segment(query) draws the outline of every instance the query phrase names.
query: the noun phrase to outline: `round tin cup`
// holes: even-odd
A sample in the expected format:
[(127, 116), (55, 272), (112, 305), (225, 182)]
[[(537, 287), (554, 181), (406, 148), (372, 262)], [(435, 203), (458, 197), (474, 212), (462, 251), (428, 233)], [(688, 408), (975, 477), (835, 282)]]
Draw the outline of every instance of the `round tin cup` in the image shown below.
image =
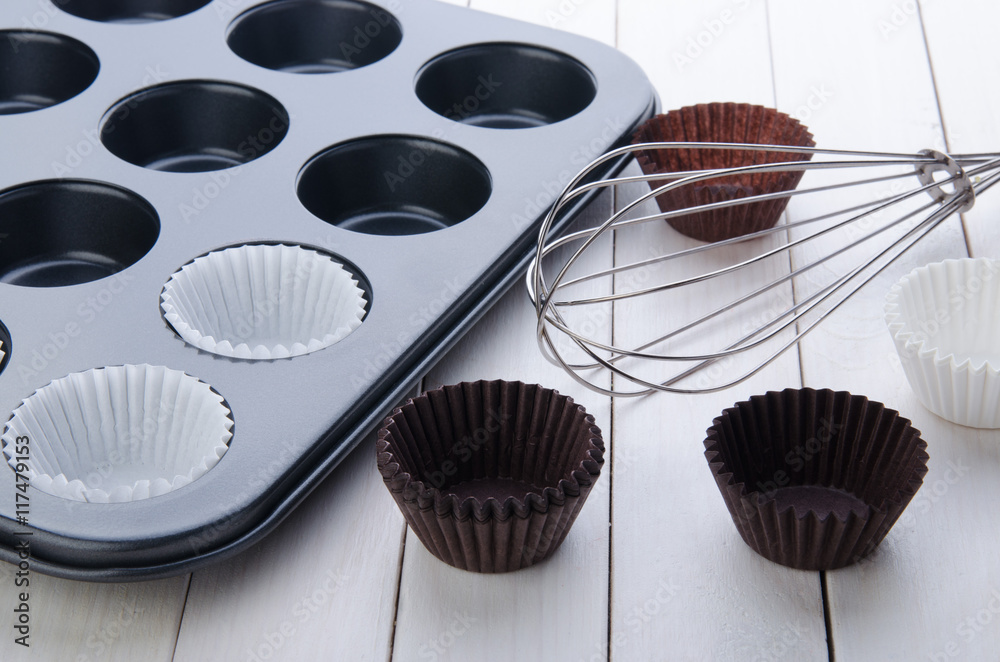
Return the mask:
[(275, 98), (252, 87), (223, 81), (201, 80), (184, 80), (162, 84), (141, 90), (119, 101), (106, 113), (101, 126), (101, 140), (105, 147), (117, 157), (136, 166), (159, 171), (185, 173), (216, 171), (242, 165), (263, 157), (277, 147), (288, 133), (290, 120), (287, 112)]
[(381, 7), (357, 0), (277, 0), (252, 7), (234, 20), (228, 31), (227, 42), (231, 50), (246, 61), (268, 69), (299, 74), (320, 74), (341, 72), (367, 66), (385, 58), (395, 50), (402, 38), (402, 27), (393, 15)]
[(172, 19), (191, 13), (209, 4), (212, 0), (56, 0), (55, 5), (63, 11), (80, 18), (99, 22), (132, 24), (153, 22)]
[(0, 115), (26, 113), (54, 106), (77, 96), (94, 82), (100, 69), (99, 59), (92, 49), (76, 39), (56, 33), (30, 30), (0, 30)]
[(395, 135), (377, 135), (353, 140), (333, 146), (314, 156), (300, 171), (296, 192), (303, 205), (314, 215), (328, 223), (347, 230), (366, 234), (400, 236), (444, 230), (470, 218), (486, 204), (492, 192), (492, 181), (488, 169), (472, 153), (447, 143), (417, 136)]
[(524, 129), (544, 126), (565, 120), (581, 112), (594, 100), (597, 90), (596, 79), (583, 64), (565, 54), (541, 47), (511, 43), (483, 43), (463, 47), (437, 56), (422, 67), (417, 77), (415, 90), (418, 97), (429, 109), (453, 121), (480, 127), (500, 129)]
[(134, 193), (121, 187), (94, 181), (64, 179), (31, 182), (0, 192), (0, 234), (5, 238), (0, 243), (0, 282), (26, 287), (61, 287), (86, 283), (116, 274), (141, 260), (155, 246), (160, 230), (159, 216), (149, 203)]

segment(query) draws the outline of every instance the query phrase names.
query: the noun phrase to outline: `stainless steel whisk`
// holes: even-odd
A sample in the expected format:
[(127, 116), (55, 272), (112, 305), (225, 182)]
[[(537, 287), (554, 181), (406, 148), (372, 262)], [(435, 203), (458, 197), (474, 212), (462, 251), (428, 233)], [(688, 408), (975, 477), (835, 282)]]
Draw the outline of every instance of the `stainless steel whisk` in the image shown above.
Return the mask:
[[(612, 396), (638, 396), (654, 391), (705, 393), (728, 388), (750, 378), (791, 348), (872, 279), (954, 213), (971, 209), (977, 195), (1000, 181), (1000, 154), (950, 155), (929, 149), (915, 155), (739, 143), (660, 142), (633, 144), (608, 153), (592, 162), (565, 187), (542, 224), (535, 257), (527, 273), (527, 287), (537, 313), (537, 340), (544, 355), (589, 388)], [(801, 200), (804, 196), (835, 197), (834, 210), (820, 200), (821, 212), (798, 220), (790, 204), (786, 223), (734, 238), (670, 251), (579, 274), (582, 257), (610, 234), (613, 242), (627, 242), (625, 234), (652, 222), (660, 233), (665, 220), (786, 197)], [(593, 180), (608, 163), (640, 151), (705, 149), (809, 155), (812, 160), (766, 163), (714, 170), (697, 170)], [(650, 214), (640, 208), (660, 195), (728, 176), (806, 171), (801, 187), (794, 190), (760, 194)], [(626, 320), (613, 330), (608, 306), (666, 305), (684, 289), (712, 287), (717, 279), (742, 291), (728, 303), (638, 337)], [(613, 186), (619, 195), (630, 186), (651, 181), (667, 182), (629, 201), (600, 225), (556, 238), (549, 234), (564, 207), (579, 196)], [(611, 281), (610, 293), (579, 292), (585, 284), (593, 289), (603, 278)], [(697, 268), (681, 275), (664, 275), (674, 262)], [(868, 247), (862, 259), (835, 268), (862, 245)], [(834, 276), (815, 287), (813, 281), (821, 264)], [(737, 328), (720, 346), (710, 346), (722, 328)], [(761, 280), (757, 272), (780, 268), (779, 276)], [(788, 305), (777, 309), (768, 305), (782, 294)], [(828, 181), (810, 182), (810, 173), (828, 177)], [(863, 199), (837, 207), (861, 192)], [(850, 176), (858, 168), (866, 169), (862, 178)], [(872, 196), (871, 187), (890, 187)], [(644, 283), (659, 274), (663, 282)], [(604, 342), (595, 336), (614, 334)]]

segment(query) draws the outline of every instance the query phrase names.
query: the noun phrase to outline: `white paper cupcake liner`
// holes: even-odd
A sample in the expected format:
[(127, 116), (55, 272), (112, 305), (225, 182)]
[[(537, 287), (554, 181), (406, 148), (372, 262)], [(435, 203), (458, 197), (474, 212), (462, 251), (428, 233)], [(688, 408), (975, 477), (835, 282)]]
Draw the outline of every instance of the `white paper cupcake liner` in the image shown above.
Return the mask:
[(95, 369), (62, 377), (37, 390), (13, 412), (2, 437), (3, 451), (12, 467), (17, 467), (14, 450), (17, 437), (27, 436), (31, 445), (26, 474), (32, 486), (51, 495), (79, 501), (100, 502), (128, 502), (161, 495), (193, 482), (215, 466), (227, 451), (233, 421), (222, 397), (201, 381), (182, 372), (159, 366), (128, 365)]
[(916, 269), (898, 282), (887, 294), (885, 308), (885, 320), (895, 343), (906, 377), (922, 403), (932, 412), (954, 423), (979, 428), (1000, 428), (1000, 261), (981, 258), (975, 259), (948, 260)]
[(168, 322), (186, 342), (208, 352), (241, 359), (268, 360), (302, 355), (334, 345), (362, 324), (366, 303), (363, 290), (347, 270), (328, 256), (299, 246), (281, 245), (245, 245), (210, 253), (184, 266), (169, 279), (161, 295), (161, 307)]

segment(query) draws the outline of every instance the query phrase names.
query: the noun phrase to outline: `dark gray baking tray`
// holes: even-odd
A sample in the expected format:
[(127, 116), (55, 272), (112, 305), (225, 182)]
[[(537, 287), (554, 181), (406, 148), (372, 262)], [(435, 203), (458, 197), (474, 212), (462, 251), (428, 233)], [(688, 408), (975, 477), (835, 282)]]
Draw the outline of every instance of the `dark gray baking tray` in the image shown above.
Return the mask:
[[(0, 378), (0, 412), (4, 418), (37, 389), (67, 374), (105, 366), (150, 363), (184, 371), (208, 383), (226, 399), (235, 422), (230, 448), (216, 467), (191, 484), (163, 496), (120, 504), (74, 502), (30, 489), (32, 569), (64, 577), (105, 581), (168, 577), (226, 557), (257, 541), (284, 518), (524, 271), (542, 214), (561, 188), (587, 161), (622, 141), (657, 108), (656, 96), (642, 71), (621, 52), (587, 39), (427, 0), (394, 0), (373, 4), (341, 1), (57, 0), (47, 9), (33, 0), (5, 0), (0, 7), (0, 77), (0, 278), (0, 336), (8, 353)], [(163, 318), (158, 299), (166, 280), (185, 263), (212, 250), (249, 243), (295, 243), (330, 253), (357, 275), (370, 300), (363, 325), (332, 347), (289, 359), (245, 362), (200, 351), (181, 340)], [(15, 560), (15, 479), (10, 467), (0, 469), (0, 559)], [(38, 203), (17, 202), (25, 184), (52, 179)], [(130, 195), (93, 196), (93, 183), (112, 184)], [(115, 205), (132, 205), (119, 223)]]

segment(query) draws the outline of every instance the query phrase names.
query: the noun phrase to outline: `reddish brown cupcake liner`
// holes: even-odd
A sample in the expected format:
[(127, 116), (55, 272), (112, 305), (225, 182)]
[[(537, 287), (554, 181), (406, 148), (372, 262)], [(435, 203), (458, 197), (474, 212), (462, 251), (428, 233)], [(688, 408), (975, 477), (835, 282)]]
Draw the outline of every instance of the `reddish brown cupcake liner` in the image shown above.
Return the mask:
[(488, 573), (513, 571), (549, 558), (564, 540), (600, 473), (605, 445), (593, 418), (569, 397), (537, 385), (497, 380), (459, 383), (426, 392), (394, 410), (377, 433), (377, 463), (385, 483), (412, 530), (430, 552), (443, 561), (461, 569)]
[(724, 411), (707, 431), (705, 455), (741, 538), (756, 552), (776, 563), (799, 569), (828, 570), (850, 565), (871, 553), (884, 538), (921, 485), (927, 470), (927, 446), (916, 429), (895, 411), (862, 396), (828, 390), (788, 389), (755, 396)]
[[(633, 144), (648, 142), (716, 142), (787, 145), (801, 147), (816, 146), (808, 129), (796, 120), (776, 110), (749, 104), (711, 103), (686, 107), (653, 117), (638, 128), (632, 138)], [(774, 172), (725, 176), (682, 186), (659, 195), (656, 199), (660, 210), (665, 213), (715, 203), (741, 199), (757, 195), (793, 190), (802, 178), (803, 172)], [(776, 199), (721, 208), (668, 219), (670, 225), (685, 235), (704, 241), (719, 241), (771, 228), (775, 225), (788, 203), (787, 196)], [(811, 154), (752, 150), (702, 149), (651, 149), (638, 151), (635, 158), (646, 175), (683, 171), (721, 169), (768, 163), (810, 160)], [(664, 184), (666, 180), (648, 182), (654, 190)]]

